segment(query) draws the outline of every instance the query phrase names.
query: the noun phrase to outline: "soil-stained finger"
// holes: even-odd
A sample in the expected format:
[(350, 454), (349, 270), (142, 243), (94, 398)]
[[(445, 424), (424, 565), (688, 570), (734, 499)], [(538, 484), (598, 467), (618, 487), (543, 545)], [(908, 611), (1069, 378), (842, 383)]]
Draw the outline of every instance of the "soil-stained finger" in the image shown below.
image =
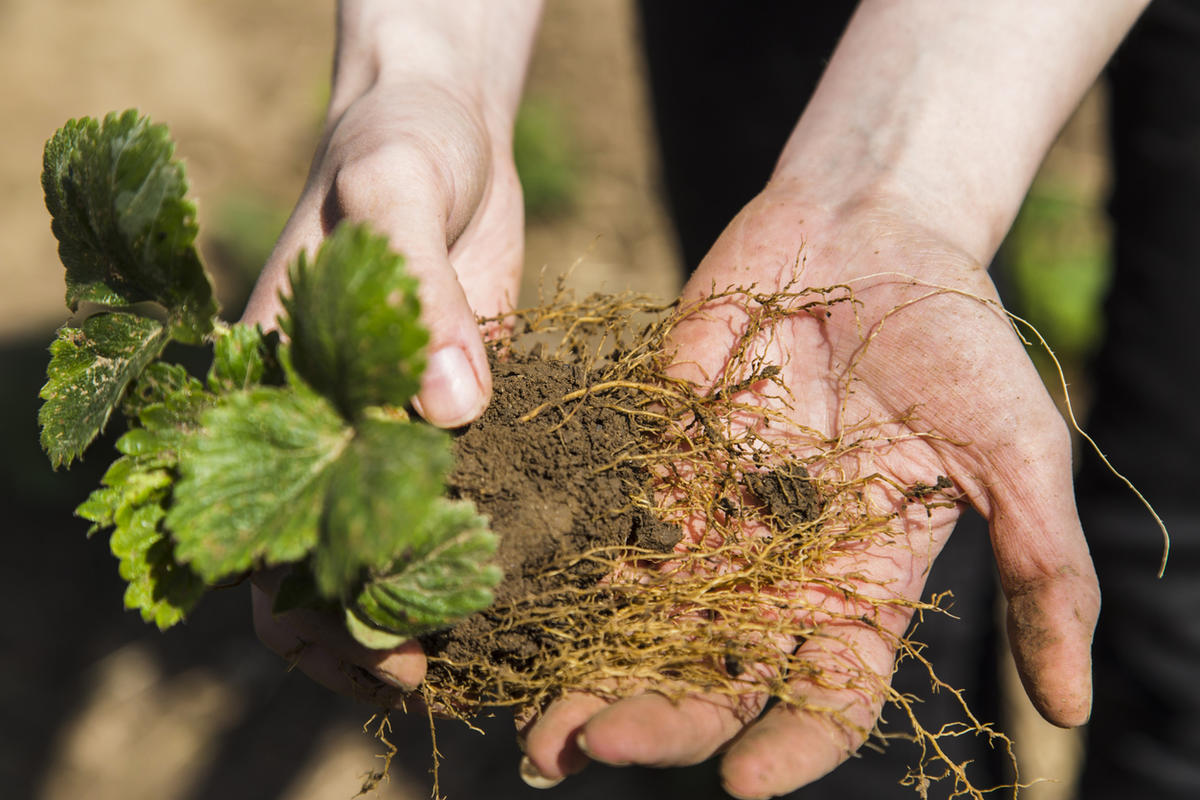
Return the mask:
[(658, 693), (648, 693), (622, 700), (601, 711), (590, 719), (580, 732), (579, 743), (584, 752), (593, 759), (615, 765), (638, 764), (663, 767), (693, 765), (706, 760), (738, 734), (745, 725), (759, 714), (765, 702), (765, 696), (758, 694), (735, 698), (718, 695), (687, 697), (677, 703)]
[(1086, 723), (1091, 709), (1091, 643), (1100, 608), (1099, 585), (1075, 507), (1071, 480), (1069, 440), (1064, 440), (1035, 459), (1025, 459), (1022, 480), (1000, 481), (993, 490), (993, 506), (989, 521), (1001, 582), (1008, 601), (1008, 631), (1016, 664), (1029, 698), (1047, 720), (1064, 728)]
[(820, 778), (851, 756), (864, 743), (887, 697), (895, 650), (888, 636), (871, 627), (851, 622), (833, 622), (821, 627), (796, 653), (813, 671), (812, 675), (790, 681), (792, 694), (800, 705), (779, 704), (746, 730), (723, 757), (721, 773), (725, 790), (736, 798), (765, 798), (783, 794)]
[(588, 758), (578, 745), (576, 739), (584, 724), (599, 711), (607, 706), (611, 701), (591, 694), (581, 692), (571, 694), (551, 704), (550, 708), (520, 734), (527, 762), (547, 780), (554, 781), (579, 771), (588, 765)]
[(588, 764), (588, 758), (578, 746), (577, 737), (584, 724), (597, 713), (609, 705), (609, 701), (595, 695), (584, 693), (576, 693), (554, 702), (541, 717), (520, 734), (527, 759), (544, 778), (554, 780), (579, 772)]

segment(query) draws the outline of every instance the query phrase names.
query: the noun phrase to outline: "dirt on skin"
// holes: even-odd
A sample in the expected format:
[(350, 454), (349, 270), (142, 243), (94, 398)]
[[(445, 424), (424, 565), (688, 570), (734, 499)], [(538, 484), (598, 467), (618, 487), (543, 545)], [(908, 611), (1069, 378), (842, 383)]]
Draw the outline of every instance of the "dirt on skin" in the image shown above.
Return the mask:
[(457, 435), (454, 446), (456, 464), (447, 481), (449, 495), (472, 499), (501, 538), (496, 559), (506, 577), (496, 592), (496, 606), (473, 615), (452, 629), (422, 638), (428, 653), (456, 662), (486, 659), (521, 669), (556, 637), (545, 625), (510, 626), (495, 610), (508, 602), (535, 597), (566, 582), (589, 587), (602, 577), (593, 563), (582, 562), (563, 572), (553, 568), (572, 556), (603, 547), (630, 545), (659, 552), (669, 552), (682, 535), (678, 528), (661, 522), (645, 509), (634, 505), (629, 498), (648, 493), (649, 472), (624, 458), (645, 441), (645, 428), (636, 429), (632, 419), (618, 408), (622, 398), (613, 394), (593, 396), (522, 422), (521, 418), (533, 409), (589, 385), (589, 373), (582, 365), (542, 359), (532, 354), (493, 362), (493, 399), (484, 415)]

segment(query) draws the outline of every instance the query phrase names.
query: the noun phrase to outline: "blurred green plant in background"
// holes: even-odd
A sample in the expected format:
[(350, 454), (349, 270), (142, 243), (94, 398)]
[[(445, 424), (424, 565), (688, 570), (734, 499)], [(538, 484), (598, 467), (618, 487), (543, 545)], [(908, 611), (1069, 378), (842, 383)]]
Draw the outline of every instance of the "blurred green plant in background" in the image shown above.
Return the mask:
[(519, 109), (514, 130), (514, 159), (523, 190), (526, 214), (531, 219), (548, 219), (569, 210), (576, 194), (578, 183), (577, 162), (569, 129), (562, 111), (548, 101), (537, 98), (527, 98)]
[(240, 314), (246, 300), (288, 217), (289, 206), (249, 188), (224, 195), (218, 200), (213, 218), (208, 224), (207, 238), (204, 243), (204, 252), (214, 277), (224, 316), (236, 319)]
[(252, 279), (256, 278), (263, 264), (269, 255), (287, 219), (288, 211), (286, 207), (248, 190), (224, 197), (218, 208), (215, 223), (217, 231), (214, 237), (237, 258), (237, 266), (245, 271)]
[[(1042, 334), (1068, 371), (1074, 372), (1081, 367), (1098, 345), (1103, 332), (1102, 304), (1111, 274), (1110, 240), (1106, 216), (1102, 207), (1078, 187), (1062, 180), (1038, 179), (1032, 187), (1005, 243), (1004, 256), (1009, 267), (1011, 296), (1007, 300), (1013, 311), (1033, 324)], [(1039, 367), (1049, 367), (1047, 355), (1035, 346), (1030, 352)], [(1048, 381), (1057, 386), (1057, 376)]]

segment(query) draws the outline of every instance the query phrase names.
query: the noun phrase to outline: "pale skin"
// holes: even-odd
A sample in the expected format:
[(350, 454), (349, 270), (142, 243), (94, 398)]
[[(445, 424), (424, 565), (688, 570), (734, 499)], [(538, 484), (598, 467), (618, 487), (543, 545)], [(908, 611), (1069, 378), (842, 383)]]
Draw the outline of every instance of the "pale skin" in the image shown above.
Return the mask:
[[(917, 407), (920, 430), (938, 433), (880, 453), (876, 468), (904, 486), (945, 474), (987, 521), (1003, 589), (1016, 664), (1035, 707), (1057, 726), (1080, 726), (1091, 712), (1090, 643), (1101, 600), (1074, 504), (1068, 430), (1003, 315), (985, 270), (1055, 134), (1145, 5), (1145, 0), (980, 3), (864, 0), (763, 191), (731, 222), (684, 290), (684, 297), (702, 297), (713, 284), (782, 285), (802, 251), (804, 285), (850, 284), (861, 302), (857, 318), (846, 307), (785, 322), (772, 352), (795, 399), (793, 421), (834, 435), (843, 419), (893, 419)], [(314, 249), (338, 219), (368, 220), (405, 252), (422, 288), (432, 355), (417, 410), (436, 425), (455, 426), (475, 418), (486, 406), (491, 387), (475, 317), (503, 311), (514, 297), (522, 256), (522, 201), (511, 159), (511, 125), (539, 9), (537, 2), (390, 3), (344, 0), (339, 11), (339, 49), (327, 130), (300, 201), (255, 290), (245, 318), (272, 324), (289, 262), (301, 249)], [(548, 786), (594, 760), (614, 764), (687, 765), (721, 752), (725, 790), (738, 797), (770, 797), (816, 780), (850, 756), (879, 712), (879, 695), (796, 684), (796, 691), (843, 709), (850, 728), (781, 705), (753, 720), (713, 698), (695, 697), (675, 705), (651, 691), (611, 704), (589, 695), (566, 696), (522, 731), (526, 779)], [(360, 665), (397, 687), (415, 687), (424, 673), (424, 658), (416, 644), (390, 652), (366, 651), (320, 621), (295, 615), (271, 618), (267, 593), (256, 587), (255, 618), (262, 640), (332, 689), (356, 691), (343, 662)], [(907, 547), (882, 546), (847, 557), (847, 571), (864, 572), (905, 598), (920, 597), (928, 565), (950, 535), (960, 508), (903, 516)], [(681, 327), (674, 340), (680, 374), (702, 383), (729, 350), (739, 312), (727, 309)], [(855, 663), (886, 677), (894, 656), (891, 639), (867, 626), (828, 622), (829, 639), (813, 638), (799, 652), (822, 661), (853, 650)], [(902, 634), (910, 617), (896, 610), (878, 618), (887, 633)], [(857, 388), (845, 406), (841, 378), (853, 362)], [(862, 329), (876, 333), (862, 353)]]

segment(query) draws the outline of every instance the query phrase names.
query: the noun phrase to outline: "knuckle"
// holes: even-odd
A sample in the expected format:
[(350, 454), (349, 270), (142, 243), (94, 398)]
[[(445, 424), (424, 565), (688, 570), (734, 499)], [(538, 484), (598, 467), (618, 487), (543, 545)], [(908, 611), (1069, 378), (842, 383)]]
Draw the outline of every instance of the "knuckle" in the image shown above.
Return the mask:
[(1043, 402), (1038, 403), (1025, 414), (1021, 424), (1013, 430), (1015, 444), (1026, 453), (1058, 453), (1069, 452), (1071, 447), (1071, 432), (1065, 420), (1054, 405), (1048, 395)]
[(995, 434), (998, 446), (990, 450), (990, 464), (1001, 474), (1019, 474), (1031, 479), (1058, 485), (1071, 477), (1072, 443), (1071, 431), (1063, 417), (1059, 413), (1048, 396), (1043, 403), (1032, 404)]
[(332, 178), (329, 201), (338, 217), (358, 221), (381, 218), (389, 214), (394, 207), (405, 198), (440, 197), (439, 181), (428, 161), (415, 156), (409, 147), (396, 144), (390, 144), (346, 160), (337, 169)]

